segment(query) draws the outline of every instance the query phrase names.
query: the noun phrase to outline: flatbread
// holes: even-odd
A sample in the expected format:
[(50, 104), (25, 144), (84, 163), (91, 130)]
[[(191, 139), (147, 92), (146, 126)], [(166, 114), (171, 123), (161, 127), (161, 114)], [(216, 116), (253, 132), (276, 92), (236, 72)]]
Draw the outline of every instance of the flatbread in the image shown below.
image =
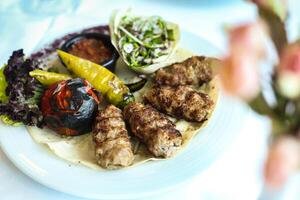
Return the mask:
[[(98, 170), (106, 170), (97, 165), (95, 154), (95, 148), (92, 139), (92, 134), (90, 133), (84, 135), (72, 137), (67, 137), (61, 136), (46, 128), (42, 129), (34, 127), (27, 127), (29, 133), (36, 142), (44, 145), (51, 150), (54, 154), (63, 159), (73, 163), (83, 165)], [(207, 120), (203, 123), (193, 123), (182, 120), (177, 120), (170, 117), (171, 120), (176, 124), (176, 128), (182, 133), (183, 139), (183, 144), (181, 150), (188, 145), (189, 141), (197, 134), (201, 134), (201, 130), (207, 125), (209, 120)], [(140, 143), (135, 137), (131, 137), (134, 153), (134, 161), (132, 166), (153, 160), (160, 160), (148, 152), (144, 144)], [(197, 89), (206, 93), (213, 99), (214, 103), (208, 118), (209, 119), (214, 109), (217, 102), (219, 90), (217, 76), (209, 83)], [(123, 63), (121, 59), (117, 62), (116, 74), (126, 82), (130, 81), (135, 75), (127, 67), (125, 63)], [(173, 63), (182, 61), (192, 56), (194, 54), (189, 51), (179, 48), (178, 48), (172, 57), (170, 62)], [(149, 80), (144, 88), (134, 94), (137, 102), (141, 102), (143, 94), (149, 89), (153, 83)], [(214, 67), (212, 61), (212, 67)]]

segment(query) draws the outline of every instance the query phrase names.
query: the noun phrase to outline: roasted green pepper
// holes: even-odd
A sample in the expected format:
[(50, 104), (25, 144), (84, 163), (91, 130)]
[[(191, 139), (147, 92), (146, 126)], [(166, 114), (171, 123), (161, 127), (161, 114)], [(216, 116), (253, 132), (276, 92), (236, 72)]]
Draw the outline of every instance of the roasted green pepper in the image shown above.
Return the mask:
[(139, 81), (134, 83), (126, 84), (126, 85), (130, 90), (130, 92), (135, 92), (143, 88), (147, 82), (147, 79), (145, 78), (143, 78)]
[(71, 79), (72, 77), (70, 75), (57, 73), (53, 72), (49, 72), (37, 69), (30, 72), (29, 73), (30, 76), (35, 78), (41, 83), (44, 85), (48, 86), (61, 81)]
[(104, 67), (87, 60), (72, 55), (58, 49), (57, 52), (60, 57), (62, 61), (70, 71), (71, 71), (77, 76), (85, 79), (91, 83), (95, 89), (99, 90), (102, 94), (110, 103), (119, 107), (122, 107), (133, 101), (134, 101), (134, 96), (130, 92), (129, 88), (113, 73)]

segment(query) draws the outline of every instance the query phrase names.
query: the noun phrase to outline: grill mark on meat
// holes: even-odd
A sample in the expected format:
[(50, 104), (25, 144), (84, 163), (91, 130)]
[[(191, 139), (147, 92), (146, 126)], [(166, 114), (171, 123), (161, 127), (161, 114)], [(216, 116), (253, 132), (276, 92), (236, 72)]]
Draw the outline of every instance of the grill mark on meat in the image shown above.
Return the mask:
[(152, 107), (148, 105), (144, 105), (140, 103), (131, 103), (125, 107), (124, 112), (124, 116), (130, 127), (132, 133), (144, 143), (149, 151), (156, 157), (163, 157), (165, 158), (173, 156), (178, 150), (182, 143), (182, 136), (180, 132), (176, 129), (174, 124), (163, 114), (158, 111)]
[(187, 86), (179, 86), (175, 87), (167, 86), (153, 86), (144, 96), (144, 101), (159, 110), (167, 114), (180, 119), (184, 119), (188, 121), (195, 122), (202, 122), (206, 120), (213, 103), (212, 99), (206, 94), (197, 91)]
[(177, 86), (182, 85), (189, 85), (200, 86), (205, 83), (209, 82), (212, 78), (213, 75), (212, 70), (210, 66), (210, 60), (202, 56), (193, 56), (179, 63), (175, 63), (167, 67), (162, 68), (157, 71), (155, 76), (155, 80), (156, 84), (161, 85)]
[(131, 165), (134, 159), (132, 148), (123, 118), (122, 111), (113, 105), (110, 105), (98, 112), (95, 122), (93, 130), (93, 139), (95, 144), (96, 154), (97, 160), (99, 165), (105, 168), (112, 168), (123, 167)]

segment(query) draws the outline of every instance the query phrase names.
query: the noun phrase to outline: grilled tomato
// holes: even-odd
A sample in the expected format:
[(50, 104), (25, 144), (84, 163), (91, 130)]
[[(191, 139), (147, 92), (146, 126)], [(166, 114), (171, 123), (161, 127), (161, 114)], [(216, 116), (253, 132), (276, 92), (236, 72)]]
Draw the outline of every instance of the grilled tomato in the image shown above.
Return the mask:
[(92, 125), (100, 100), (100, 95), (96, 90), (92, 88), (91, 84), (87, 81), (80, 78), (76, 78), (63, 81), (49, 86), (49, 87), (44, 93), (41, 100), (41, 108), (44, 118), (47, 127), (62, 135), (73, 136), (79, 135), (90, 132), (92, 129)]

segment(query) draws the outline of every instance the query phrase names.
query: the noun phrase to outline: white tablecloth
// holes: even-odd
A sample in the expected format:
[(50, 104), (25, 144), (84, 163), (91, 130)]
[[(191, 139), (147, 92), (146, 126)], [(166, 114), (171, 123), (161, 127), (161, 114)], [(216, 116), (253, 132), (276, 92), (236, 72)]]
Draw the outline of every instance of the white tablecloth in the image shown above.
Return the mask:
[[(248, 200), (257, 199), (262, 187), (261, 171), (264, 157), (267, 145), (268, 130), (268, 125), (265, 120), (252, 113), (250, 113), (240, 134), (232, 144), (216, 162), (208, 169), (204, 173), (200, 174), (189, 183), (177, 190), (155, 196), (149, 197), (149, 199), (194, 199), (217, 200)], [(254, 20), (256, 15), (255, 8), (248, 4), (243, 3), (237, 0), (227, 4), (221, 1), (216, 5), (211, 1), (185, 1), (181, 0), (177, 1), (157, 0), (119, 0), (121, 1), (112, 0), (106, 1), (87, 0), (81, 2), (80, 6), (75, 10), (76, 15), (92, 17), (96, 17), (102, 21), (107, 20), (112, 10), (116, 8), (129, 7), (142, 11), (146, 14), (156, 14), (178, 23), (182, 29), (193, 32), (205, 38), (218, 47), (224, 50), (226, 45), (223, 28), (226, 25), (240, 23)], [(30, 52), (41, 39), (50, 26), (55, 22), (55, 18), (51, 17), (38, 17), (20, 13), (20, 9), (17, 4), (4, 3), (0, 3), (0, 36), (1, 40), (0, 51), (0, 63), (4, 63), (13, 50), (20, 48), (24, 48), (26, 52)], [(35, 182), (20, 172), (6, 157), (0, 149), (0, 199), (7, 200), (34, 199), (53, 200), (73, 200), (81, 199), (49, 189)], [(292, 31), (291, 37), (295, 37), (298, 31)], [(291, 190), (295, 187), (296, 183), (292, 183)], [(289, 196), (289, 199), (294, 197)]]

